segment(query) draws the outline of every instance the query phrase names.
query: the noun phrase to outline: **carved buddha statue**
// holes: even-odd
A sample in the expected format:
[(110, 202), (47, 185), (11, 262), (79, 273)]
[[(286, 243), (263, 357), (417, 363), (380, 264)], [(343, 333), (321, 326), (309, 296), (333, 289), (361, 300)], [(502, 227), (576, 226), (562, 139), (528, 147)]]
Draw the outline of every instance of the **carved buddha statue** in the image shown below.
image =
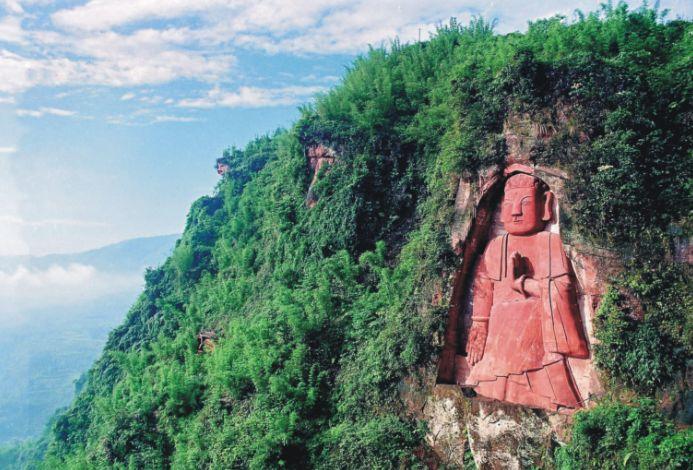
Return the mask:
[(545, 226), (552, 218), (553, 195), (542, 181), (528, 174), (520, 173), (512, 176), (506, 181), (501, 212), (501, 221), (507, 233), (491, 240), (486, 248), (473, 284), (472, 322), (467, 346), (468, 358), (471, 369), (464, 385), (472, 387), (479, 396), (502, 401), (551, 410), (581, 407), (581, 400), (566, 357), (586, 358), (589, 354), (578, 310), (573, 275), (559, 235), (545, 230)]

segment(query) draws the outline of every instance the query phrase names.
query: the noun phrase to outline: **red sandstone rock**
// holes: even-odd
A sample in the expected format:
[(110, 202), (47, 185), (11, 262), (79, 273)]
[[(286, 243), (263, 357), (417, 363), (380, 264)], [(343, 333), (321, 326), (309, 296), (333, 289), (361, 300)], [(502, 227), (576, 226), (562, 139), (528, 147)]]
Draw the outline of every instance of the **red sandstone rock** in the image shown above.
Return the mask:
[(319, 144), (308, 148), (306, 154), (309, 166), (312, 172), (312, 179), (309, 188), (306, 203), (310, 209), (316, 204), (317, 200), (312, 191), (312, 189), (316, 182), (319, 172), (323, 166), (333, 164), (336, 158), (334, 150), (321, 144)]
[(225, 174), (229, 172), (231, 167), (227, 164), (222, 162), (217, 162), (217, 172), (220, 176)]

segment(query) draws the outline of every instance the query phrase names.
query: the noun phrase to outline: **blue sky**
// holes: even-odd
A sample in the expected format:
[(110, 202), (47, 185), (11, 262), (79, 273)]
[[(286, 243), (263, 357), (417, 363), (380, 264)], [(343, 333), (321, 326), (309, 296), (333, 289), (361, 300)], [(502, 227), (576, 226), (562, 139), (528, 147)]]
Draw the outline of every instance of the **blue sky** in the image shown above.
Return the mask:
[[(242, 0), (0, 0), (0, 254), (37, 254), (78, 251), (133, 237), (180, 232), (192, 200), (211, 192), (217, 180), (212, 164), (226, 147), (243, 144), (255, 136), (289, 124), (298, 116), (297, 107), (336, 83), (354, 57), (372, 44), (379, 45), (397, 36), (404, 42), (425, 38), (435, 25), (454, 16), (464, 23), (474, 15), (497, 19), (499, 33), (525, 29), (528, 20), (562, 14), (571, 19), (575, 10), (591, 11), (598, 7), (599, 1), (450, 1)], [(671, 9), (670, 17), (690, 17), (690, 0), (661, 1), (661, 8)]]

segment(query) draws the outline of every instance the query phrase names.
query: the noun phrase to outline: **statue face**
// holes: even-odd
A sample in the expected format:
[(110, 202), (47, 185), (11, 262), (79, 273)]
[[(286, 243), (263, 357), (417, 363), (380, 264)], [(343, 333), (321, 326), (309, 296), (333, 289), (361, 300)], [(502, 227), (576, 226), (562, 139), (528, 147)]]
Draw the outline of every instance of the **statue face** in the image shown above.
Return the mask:
[(509, 233), (515, 235), (527, 235), (541, 231), (544, 227), (544, 214), (545, 196), (537, 188), (531, 187), (522, 187), (516, 188), (506, 189), (503, 200), (501, 217), (505, 230)]

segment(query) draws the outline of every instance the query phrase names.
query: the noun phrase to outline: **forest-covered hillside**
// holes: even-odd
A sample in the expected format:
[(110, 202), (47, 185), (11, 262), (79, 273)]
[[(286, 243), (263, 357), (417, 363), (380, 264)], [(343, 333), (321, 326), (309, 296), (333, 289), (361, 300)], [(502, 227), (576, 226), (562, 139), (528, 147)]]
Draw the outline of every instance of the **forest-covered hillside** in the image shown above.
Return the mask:
[[(352, 64), (339, 84), (304, 109), (296, 125), (223, 154), (228, 169), (213, 194), (192, 204), (185, 231), (171, 256), (160, 268), (147, 271), (144, 291), (85, 378), (72, 405), (55, 416), (41, 441), (1, 454), (41, 468), (410, 468), (432, 463), (425, 439), (427, 423), (410, 412), (401, 399), (406, 377), (435, 365), (447, 314), (446, 304), (433, 302), (437, 284), (460, 262), (449, 242), (457, 180), (505, 160), (504, 119), (513, 112), (551, 121), (551, 109), (570, 106), (572, 121), (552, 144), (533, 153), (534, 161), (562, 168), (570, 176), (565, 199), (571, 236), (617, 253), (624, 269), (615, 276), (598, 312), (596, 359), (608, 390), (597, 405), (576, 415), (570, 442), (547, 450), (543, 465), (548, 468), (691, 468), (690, 396), (685, 380), (693, 346), (691, 268), (676, 255), (680, 244), (691, 236), (691, 92), (693, 88), (693, 29), (689, 21), (662, 19), (656, 10), (631, 11), (619, 4), (570, 22), (557, 18), (534, 22), (526, 33), (499, 35), (482, 19), (465, 26), (452, 21), (425, 42), (370, 50)], [(306, 150), (319, 144), (333, 150), (337, 160), (321, 169), (311, 191), (315, 206), (305, 203), (312, 177)], [(198, 333), (210, 331), (210, 338), (198, 354)]]

